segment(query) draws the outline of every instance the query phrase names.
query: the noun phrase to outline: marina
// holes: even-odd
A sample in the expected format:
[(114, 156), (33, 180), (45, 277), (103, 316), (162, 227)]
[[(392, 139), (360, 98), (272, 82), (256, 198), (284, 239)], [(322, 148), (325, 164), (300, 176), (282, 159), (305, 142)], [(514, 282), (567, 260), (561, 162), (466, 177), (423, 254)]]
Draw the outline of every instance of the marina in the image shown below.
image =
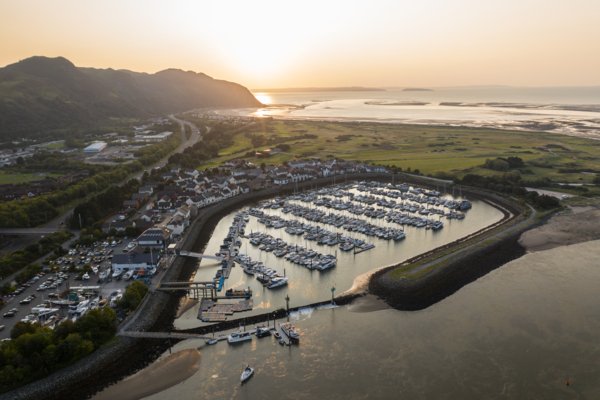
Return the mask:
[[(593, 312), (598, 308), (597, 285), (600, 275), (597, 265), (599, 242), (595, 241), (529, 254), (508, 264), (465, 287), (450, 297), (421, 312), (406, 312), (390, 309), (370, 295), (349, 305), (330, 309), (300, 311), (290, 314), (290, 322), (301, 329), (300, 346), (282, 347), (276, 338), (254, 339), (241, 345), (228, 345), (222, 341), (216, 346), (205, 346), (201, 339), (183, 341), (172, 347), (175, 352), (202, 345), (202, 367), (194, 376), (182, 383), (148, 397), (149, 400), (181, 398), (190, 393), (209, 392), (218, 398), (270, 398), (285, 393), (285, 398), (305, 397), (359, 399), (368, 397), (380, 399), (397, 397), (449, 399), (460, 398), (487, 398), (503, 391), (508, 399), (533, 398), (559, 399), (577, 397), (579, 392), (591, 398), (598, 390), (598, 357), (589, 351), (596, 345), (596, 335), (600, 322)], [(255, 368), (255, 375), (242, 392), (238, 391), (241, 369), (248, 364)], [(577, 261), (577, 275), (568, 263)], [(555, 293), (564, 293), (571, 300), (567, 302)], [(357, 372), (348, 380), (348, 369)], [(404, 378), (390, 380), (390, 373)]]
[[(455, 197), (449, 194), (406, 185), (365, 182), (349, 182), (248, 205), (222, 218), (205, 248), (192, 251), (222, 257), (222, 262), (201, 258), (193, 282), (213, 282), (216, 302), (208, 302), (199, 297), (199, 303), (183, 313), (174, 323), (176, 329), (188, 329), (211, 323), (262, 314), (282, 308), (288, 295), (292, 307), (330, 299), (333, 294), (341, 294), (361, 280), (363, 275), (382, 267), (394, 264), (482, 229), (503, 218), (500, 211), (484, 202)], [(242, 298), (229, 301), (225, 294), (230, 289), (236, 291), (251, 290), (251, 303)], [(431, 221), (423, 226), (405, 221), (394, 221), (398, 213), (405, 213), (415, 221)], [(382, 217), (375, 217), (367, 209), (360, 216), (356, 210), (365, 205)], [(443, 222), (443, 229), (432, 229), (435, 221)], [(328, 207), (324, 204), (336, 204), (337, 209)], [(430, 211), (426, 217), (424, 208)]]

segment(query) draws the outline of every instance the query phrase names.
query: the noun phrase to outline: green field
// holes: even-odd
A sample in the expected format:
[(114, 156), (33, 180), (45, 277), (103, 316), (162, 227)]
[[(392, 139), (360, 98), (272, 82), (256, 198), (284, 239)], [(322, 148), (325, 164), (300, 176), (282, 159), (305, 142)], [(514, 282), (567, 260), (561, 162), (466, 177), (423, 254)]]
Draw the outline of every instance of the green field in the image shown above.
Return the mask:
[(9, 184), (19, 184), (42, 180), (48, 177), (58, 177), (62, 175), (58, 174), (36, 173), (13, 173), (5, 171), (0, 171), (0, 185)]
[[(298, 158), (315, 157), (321, 158), (334, 157), (362, 161), (414, 170), (418, 169), (421, 173), (434, 175), (444, 173), (459, 176), (472, 172), (482, 175), (489, 175), (502, 173), (481, 167), (486, 160), (498, 157), (518, 157), (524, 160), (526, 165), (519, 170), (524, 180), (548, 178), (555, 182), (582, 183), (591, 183), (596, 171), (600, 173), (600, 141), (547, 133), (487, 129), (348, 122), (299, 121), (265, 120), (259, 128), (236, 135), (233, 145), (220, 151), (219, 156), (199, 168), (213, 167), (225, 161), (237, 158), (244, 158), (257, 163), (277, 164)], [(266, 158), (246, 157), (247, 153), (275, 147), (278, 143), (284, 143), (290, 146), (289, 151)], [(249, 138), (249, 134), (266, 136), (267, 144), (254, 148)], [(305, 134), (311, 134), (317, 137), (298, 138)]]

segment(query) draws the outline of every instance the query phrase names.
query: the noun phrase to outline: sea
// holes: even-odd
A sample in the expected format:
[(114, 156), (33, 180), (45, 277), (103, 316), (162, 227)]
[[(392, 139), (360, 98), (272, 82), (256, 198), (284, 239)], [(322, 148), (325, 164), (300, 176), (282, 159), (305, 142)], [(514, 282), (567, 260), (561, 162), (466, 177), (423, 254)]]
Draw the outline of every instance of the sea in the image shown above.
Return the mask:
[(423, 89), (415, 88), (371, 90), (357, 90), (329, 91), (325, 89), (309, 91), (256, 91), (252, 93), (266, 106), (258, 109), (239, 109), (218, 111), (225, 114), (293, 119), (373, 121), (391, 123), (462, 126), (549, 132), (600, 139), (600, 86), (590, 87), (515, 87), (495, 86), (491, 87), (468, 87)]

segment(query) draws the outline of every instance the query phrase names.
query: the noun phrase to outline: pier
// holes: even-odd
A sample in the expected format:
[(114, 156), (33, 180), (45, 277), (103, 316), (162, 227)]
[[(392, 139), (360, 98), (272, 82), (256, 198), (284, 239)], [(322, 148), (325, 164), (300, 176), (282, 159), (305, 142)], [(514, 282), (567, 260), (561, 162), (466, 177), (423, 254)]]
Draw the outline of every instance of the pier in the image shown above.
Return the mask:
[[(227, 320), (227, 317), (232, 315), (237, 312), (250, 311), (253, 307), (253, 299), (244, 299), (236, 303), (219, 303), (211, 299), (203, 298), (200, 304), (200, 308), (198, 314), (198, 319), (204, 322), (222, 322)], [(235, 297), (228, 296), (224, 299), (231, 299)]]
[(208, 259), (215, 260), (220, 262), (224, 260), (225, 259), (221, 256), (216, 256), (203, 254), (184, 250), (179, 250), (176, 254), (180, 256), (201, 259)]
[(189, 297), (200, 299), (206, 298), (217, 299), (217, 286), (214, 281), (206, 282), (197, 282), (183, 281), (179, 282), (175, 281), (176, 282), (165, 282), (161, 283), (157, 290), (167, 292), (185, 291)]
[(191, 333), (173, 332), (157, 332), (135, 331), (124, 331), (117, 334), (118, 336), (125, 337), (145, 339), (175, 339), (179, 340), (194, 339), (202, 339), (206, 340), (213, 339), (213, 337), (209, 336)]

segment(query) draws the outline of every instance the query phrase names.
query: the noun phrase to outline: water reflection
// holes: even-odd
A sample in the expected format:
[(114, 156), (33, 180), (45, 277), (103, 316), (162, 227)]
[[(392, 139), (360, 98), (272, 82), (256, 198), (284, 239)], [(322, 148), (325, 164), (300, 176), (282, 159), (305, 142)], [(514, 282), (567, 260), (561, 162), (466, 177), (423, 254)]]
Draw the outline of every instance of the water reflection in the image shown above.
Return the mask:
[[(323, 254), (337, 254), (338, 260), (337, 267), (331, 270), (321, 272), (301, 267), (251, 245), (247, 239), (243, 238), (240, 253), (247, 254), (254, 260), (261, 261), (268, 267), (275, 268), (282, 276), (284, 272), (289, 279), (288, 286), (274, 290), (265, 289), (255, 278), (244, 273), (240, 267), (234, 267), (229, 278), (225, 283), (224, 289), (234, 288), (243, 289), (250, 287), (253, 291), (254, 310), (234, 315), (236, 319), (285, 307), (285, 296), (289, 295), (291, 299), (290, 306), (294, 307), (330, 299), (332, 286), (336, 288), (336, 295), (351, 288), (356, 278), (376, 269), (397, 263), (475, 232), (501, 219), (502, 215), (499, 210), (481, 201), (473, 201), (473, 206), (464, 220), (447, 220), (443, 229), (437, 232), (413, 227), (405, 227), (407, 238), (401, 242), (388, 241), (355, 233), (350, 233), (342, 229), (319, 223), (309, 222), (327, 230), (362, 239), (376, 245), (374, 249), (357, 254), (338, 251), (336, 246), (319, 245), (315, 242), (308, 242), (301, 236), (287, 234), (283, 229), (267, 228), (259, 223), (255, 217), (251, 217), (246, 227), (246, 233), (257, 232), (265, 232), (288, 243), (313, 249)], [(226, 235), (236, 213), (233, 212), (222, 219), (217, 226), (212, 237), (203, 252), (208, 255), (218, 252), (223, 239)], [(194, 279), (198, 281), (211, 281), (220, 266), (214, 261), (203, 259)], [(175, 321), (175, 328), (184, 329), (202, 325), (197, 319), (199, 304), (185, 313)], [(272, 215), (278, 215), (285, 219), (294, 219), (290, 214), (285, 215), (279, 210), (264, 210)], [(398, 228), (399, 225), (388, 223), (382, 220), (368, 220), (373, 224)]]
[[(153, 400), (197, 398), (199, 393), (210, 393), (210, 398), (347, 399), (386, 399), (393, 398), (428, 399), (471, 399), (488, 398), (533, 399), (596, 398), (600, 390), (600, 354), (597, 343), (597, 333), (600, 329), (600, 299), (597, 295), (600, 273), (596, 260), (600, 257), (600, 240), (529, 254), (496, 270), (428, 309), (415, 312), (402, 312), (377, 306), (377, 301), (372, 299), (346, 307), (316, 311), (299, 315), (296, 324), (302, 332), (302, 343), (296, 347), (281, 347), (271, 338), (255, 339), (253, 344), (234, 347), (222, 343), (201, 349), (201, 367), (198, 373), (183, 383), (148, 398)], [(246, 385), (239, 387), (239, 373), (246, 362), (256, 367), (256, 376)], [(200, 342), (188, 341), (177, 345), (175, 350), (197, 346)], [(378, 311), (352, 312), (357, 309), (364, 311), (370, 308)]]

